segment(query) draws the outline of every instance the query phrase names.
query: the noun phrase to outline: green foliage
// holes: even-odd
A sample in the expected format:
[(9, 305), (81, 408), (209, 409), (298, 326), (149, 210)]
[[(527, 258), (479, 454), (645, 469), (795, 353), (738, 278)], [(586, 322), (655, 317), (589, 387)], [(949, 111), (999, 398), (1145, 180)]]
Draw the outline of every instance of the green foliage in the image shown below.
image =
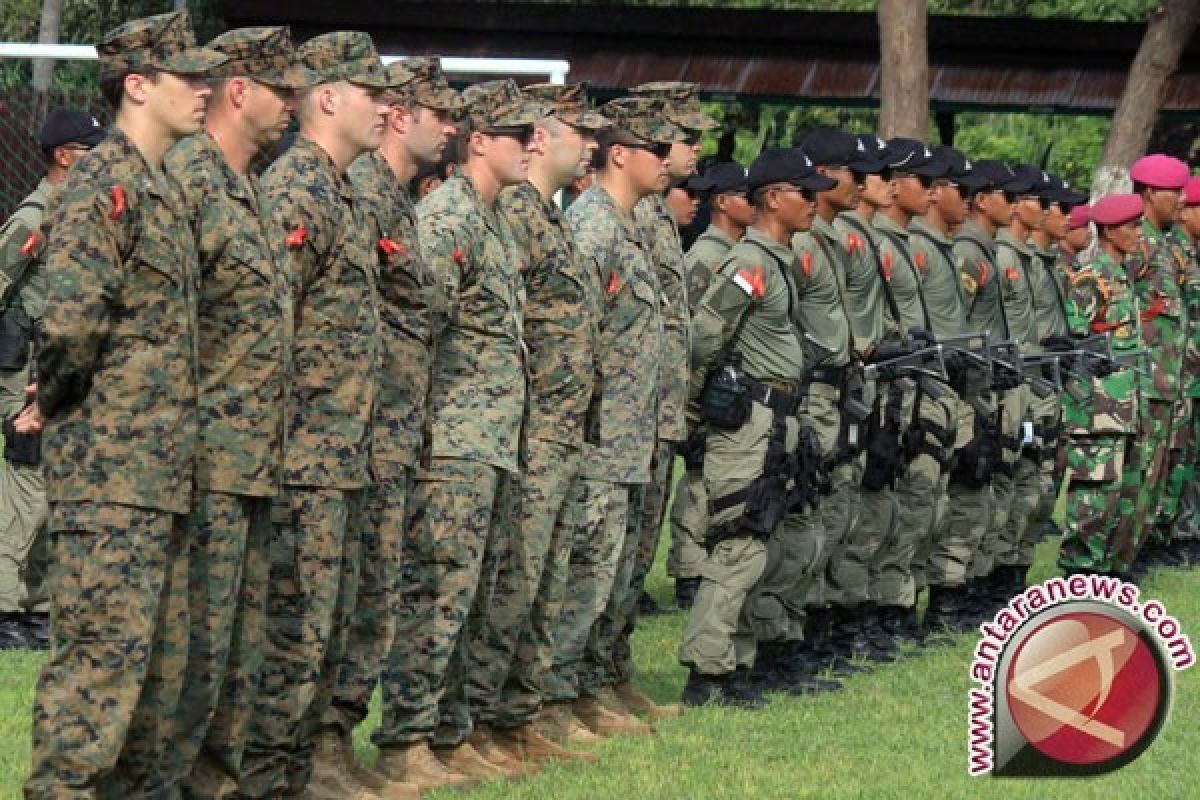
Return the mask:
[(1089, 186), (1093, 171), (1099, 159), (1110, 124), (1108, 117), (967, 112), (958, 114), (954, 145), (974, 158), (996, 158), (1014, 162), (1042, 165), (1076, 185)]

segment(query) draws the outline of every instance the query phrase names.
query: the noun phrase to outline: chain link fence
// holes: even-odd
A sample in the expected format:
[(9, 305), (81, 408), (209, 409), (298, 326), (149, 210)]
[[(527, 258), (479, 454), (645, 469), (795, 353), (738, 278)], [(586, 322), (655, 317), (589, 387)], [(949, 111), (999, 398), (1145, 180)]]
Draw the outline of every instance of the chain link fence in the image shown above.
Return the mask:
[(0, 94), (0, 221), (6, 219), (24, 197), (35, 187), (46, 171), (45, 158), (38, 145), (37, 134), (48, 113), (59, 108), (75, 108), (91, 112), (104, 126), (108, 124), (111, 116), (105, 102), (97, 89), (54, 89), (41, 95), (26, 86), (4, 89)]

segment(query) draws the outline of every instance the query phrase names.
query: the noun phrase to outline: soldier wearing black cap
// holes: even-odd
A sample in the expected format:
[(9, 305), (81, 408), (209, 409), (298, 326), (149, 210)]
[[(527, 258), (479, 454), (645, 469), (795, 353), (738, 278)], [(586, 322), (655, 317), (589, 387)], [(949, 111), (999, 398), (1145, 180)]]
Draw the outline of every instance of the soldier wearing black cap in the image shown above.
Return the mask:
[[(16, 416), (27, 403), (33, 365), (34, 332), (45, 308), (46, 278), (39, 250), (46, 234), (42, 227), (72, 165), (104, 138), (104, 130), (90, 113), (72, 109), (52, 111), (39, 132), (38, 143), (48, 162), (47, 172), (34, 190), (22, 200), (0, 230), (0, 353), (0, 422)], [(4, 460), (0, 460), (0, 507), (10, 509), (13, 521), (0, 534), (0, 635), (0, 650), (14, 648), (45, 649), (48, 645), (47, 599), (43, 593), (46, 542), (43, 533), (47, 512), (44, 481), (37, 458), (21, 454), (39, 449), (40, 441), (36, 436), (21, 436), (12, 431), (6, 444)]]
[[(809, 228), (815, 215), (815, 193), (833, 188), (835, 182), (816, 173), (810, 160), (797, 149), (764, 151), (750, 168), (749, 185), (758, 215), (741, 242), (732, 248), (696, 312), (693, 363), (707, 382), (700, 404), (709, 424), (705, 445), (703, 476), (712, 516), (706, 542), (708, 556), (702, 570), (703, 576), (679, 651), (680, 661), (691, 669), (682, 700), (690, 705), (714, 702), (752, 709), (763, 705), (762, 692), (735, 680), (736, 671), (755, 663), (757, 632), (752, 625), (753, 594), (781, 543), (776, 539), (790, 507), (795, 477), (787, 466), (801, 439), (800, 390), (807, 366), (802, 333), (793, 309), (798, 271), (791, 237)], [(733, 407), (719, 402), (721, 382), (728, 382), (732, 371), (741, 375), (736, 384), (747, 393)]]
[(39, 340), (37, 402), (18, 417), (17, 428), (31, 432), (45, 426), (44, 454), (51, 540), (52, 650), (40, 676), (34, 710), (32, 773), (24, 791), (29, 798), (148, 796), (162, 792), (171, 750), (163, 726), (180, 699), (189, 644), (185, 516), (193, 502), (193, 458), (197, 436), (196, 248), (175, 191), (161, 170), (163, 155), (179, 138), (200, 129), (210, 91), (205, 77), (227, 57), (196, 46), (186, 11), (133, 20), (107, 33), (98, 45), (101, 87), (117, 113), (114, 128), (69, 174), (52, 216), (46, 252), (47, 300)]
[[(700, 177), (698, 186), (706, 194), (710, 215), (710, 225), (697, 239), (687, 253), (688, 298), (694, 312), (711, 282), (712, 275), (753, 219), (753, 208), (748, 198), (747, 169), (734, 161), (712, 164)], [(704, 491), (701, 469), (704, 432), (693, 409), (689, 409), (689, 427), (687, 443), (680, 449), (687, 471), (676, 487), (671, 514), (671, 548), (668, 556), (667, 571), (675, 580), (676, 601), (680, 608), (690, 608), (700, 581), (698, 570), (705, 557), (703, 542), (707, 529), (707, 500)], [(693, 377), (693, 395), (697, 386)]]

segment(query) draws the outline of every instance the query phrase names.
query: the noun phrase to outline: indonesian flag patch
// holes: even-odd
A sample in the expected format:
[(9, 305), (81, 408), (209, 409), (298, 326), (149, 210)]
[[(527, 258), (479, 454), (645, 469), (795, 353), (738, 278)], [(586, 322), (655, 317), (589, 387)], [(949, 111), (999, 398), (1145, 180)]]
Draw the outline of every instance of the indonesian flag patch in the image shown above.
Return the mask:
[(734, 283), (753, 299), (762, 299), (765, 295), (765, 279), (762, 268), (758, 265), (751, 268), (739, 270), (733, 279)]

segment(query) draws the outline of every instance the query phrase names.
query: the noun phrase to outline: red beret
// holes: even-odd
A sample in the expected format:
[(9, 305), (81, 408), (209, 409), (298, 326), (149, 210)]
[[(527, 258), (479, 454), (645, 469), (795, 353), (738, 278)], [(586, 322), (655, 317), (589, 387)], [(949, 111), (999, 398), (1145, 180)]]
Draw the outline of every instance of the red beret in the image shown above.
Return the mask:
[(1182, 189), (1189, 179), (1189, 170), (1185, 163), (1173, 157), (1161, 154), (1153, 154), (1145, 156), (1134, 163), (1130, 170), (1130, 176), (1133, 181), (1153, 188), (1166, 189)]
[(1091, 220), (1091, 208), (1086, 204), (1080, 204), (1072, 207), (1068, 217), (1068, 230), (1074, 230), (1085, 227)]
[(1200, 205), (1200, 177), (1191, 177), (1185, 185), (1183, 192), (1185, 205), (1190, 206)]
[(1098, 225), (1120, 225), (1139, 218), (1143, 212), (1143, 204), (1140, 196), (1133, 194), (1118, 194), (1104, 197), (1095, 203), (1091, 209), (1091, 219)]

